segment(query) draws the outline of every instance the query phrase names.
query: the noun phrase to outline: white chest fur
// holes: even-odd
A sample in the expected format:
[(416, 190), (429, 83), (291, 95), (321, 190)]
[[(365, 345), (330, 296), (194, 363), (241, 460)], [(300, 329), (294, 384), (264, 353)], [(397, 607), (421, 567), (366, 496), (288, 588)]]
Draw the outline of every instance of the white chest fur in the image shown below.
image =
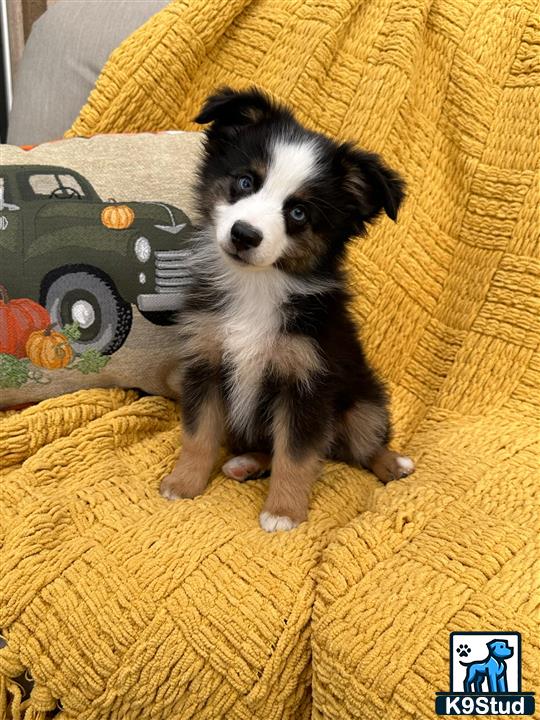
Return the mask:
[(282, 306), (287, 298), (289, 289), (281, 275), (274, 270), (264, 271), (244, 272), (228, 293), (228, 301), (222, 312), (223, 359), (230, 369), (230, 382), (229, 393), (230, 407), (229, 422), (235, 430), (249, 434), (265, 371), (271, 361), (279, 337), (282, 324)]
[(312, 374), (321, 368), (321, 359), (315, 343), (306, 338), (293, 337), (283, 332), (284, 305), (292, 295), (304, 295), (322, 292), (332, 286), (328, 283), (307, 281), (288, 276), (273, 267), (254, 269), (246, 268), (213, 252), (214, 248), (210, 246), (211, 250), (206, 260), (207, 277), (217, 297), (224, 296), (219, 309), (209, 312), (193, 310), (189, 315), (182, 318), (180, 332), (186, 359), (191, 362), (198, 357), (214, 364), (226, 363), (229, 369), (228, 392), (229, 403), (228, 424), (235, 430), (249, 437), (252, 431), (257, 429), (254, 425), (254, 415), (264, 378), (270, 367), (276, 377), (293, 377), (298, 381), (309, 385)]

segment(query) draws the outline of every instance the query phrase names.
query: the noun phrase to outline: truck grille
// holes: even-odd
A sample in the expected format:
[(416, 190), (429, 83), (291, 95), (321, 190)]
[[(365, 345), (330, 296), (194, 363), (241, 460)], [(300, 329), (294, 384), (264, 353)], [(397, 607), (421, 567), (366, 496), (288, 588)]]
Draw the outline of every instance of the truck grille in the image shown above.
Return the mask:
[(184, 249), (179, 250), (163, 251), (155, 251), (155, 271), (156, 291), (159, 293), (175, 293), (182, 292), (191, 283), (190, 257), (192, 254), (192, 250)]

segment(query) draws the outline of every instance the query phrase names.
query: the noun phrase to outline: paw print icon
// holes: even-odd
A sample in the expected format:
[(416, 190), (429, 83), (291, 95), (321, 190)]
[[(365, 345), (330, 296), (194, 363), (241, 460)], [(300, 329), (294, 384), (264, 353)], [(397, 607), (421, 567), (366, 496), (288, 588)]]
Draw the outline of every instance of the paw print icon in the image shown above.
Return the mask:
[(471, 648), (466, 644), (461, 644), (456, 648), (457, 654), (458, 652), (459, 657), (468, 657), (471, 651)]

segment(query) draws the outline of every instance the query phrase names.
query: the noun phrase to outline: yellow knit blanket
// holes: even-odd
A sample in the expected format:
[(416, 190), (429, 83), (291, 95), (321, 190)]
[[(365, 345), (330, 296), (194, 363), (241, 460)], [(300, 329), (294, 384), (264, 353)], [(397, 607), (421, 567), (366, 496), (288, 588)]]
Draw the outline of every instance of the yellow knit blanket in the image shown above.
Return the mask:
[[(303, 122), (380, 152), (408, 179), (409, 197), (397, 225), (385, 220), (351, 250), (349, 262), (357, 315), (370, 357), (391, 385), (398, 444), (418, 461), (416, 475), (382, 488), (371, 474), (329, 464), (315, 489), (309, 522), (291, 533), (265, 534), (256, 521), (265, 491), (265, 481), (237, 484), (218, 475), (206, 494), (194, 501), (165, 502), (158, 494), (159, 480), (169, 470), (180, 442), (176, 408), (168, 401), (121, 391), (89, 391), (49, 401), (1, 420), (0, 626), (8, 644), (0, 653), (0, 716), (37, 720), (61, 701), (61, 719), (282, 720), (414, 720), (434, 717), (434, 693), (448, 688), (448, 634), (454, 630), (517, 630), (523, 634), (523, 690), (537, 690), (540, 673), (538, 513), (540, 397), (539, 212), (540, 5), (534, 0), (332, 0), (175, 0), (115, 51), (71, 134), (186, 128), (205, 95), (218, 83), (259, 84), (295, 106)], [(22, 708), (15, 677), (26, 670), (36, 680), (31, 697)]]

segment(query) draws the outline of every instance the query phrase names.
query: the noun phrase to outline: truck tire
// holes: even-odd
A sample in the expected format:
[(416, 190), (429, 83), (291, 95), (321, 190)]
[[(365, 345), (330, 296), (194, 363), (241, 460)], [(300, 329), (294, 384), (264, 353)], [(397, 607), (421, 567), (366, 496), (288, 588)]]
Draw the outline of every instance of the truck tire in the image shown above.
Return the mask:
[(52, 322), (61, 327), (77, 321), (81, 335), (79, 339), (70, 343), (78, 354), (90, 349), (94, 349), (105, 355), (110, 355), (119, 349), (126, 340), (132, 326), (132, 307), (121, 298), (113, 284), (107, 276), (92, 268), (76, 268), (66, 267), (58, 270), (48, 276), (43, 283), (40, 303), (45, 306), (51, 317)]

